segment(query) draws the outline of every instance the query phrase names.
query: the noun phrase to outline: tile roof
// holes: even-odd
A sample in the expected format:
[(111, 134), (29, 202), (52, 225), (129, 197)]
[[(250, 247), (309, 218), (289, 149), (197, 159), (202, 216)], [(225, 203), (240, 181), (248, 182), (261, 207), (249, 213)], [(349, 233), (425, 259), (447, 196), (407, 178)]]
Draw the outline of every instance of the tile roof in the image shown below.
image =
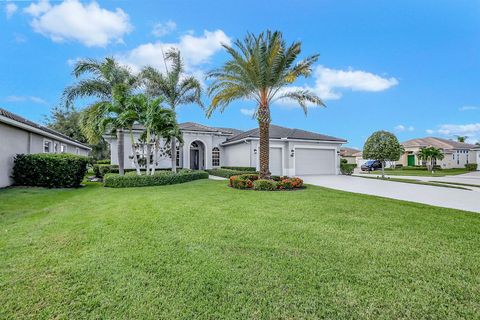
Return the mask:
[(342, 147), (340, 150), (340, 155), (343, 156), (356, 156), (356, 154), (361, 153), (361, 151), (357, 149), (346, 147)]
[(405, 147), (424, 147), (433, 146), (437, 148), (444, 149), (472, 149), (478, 147), (478, 146), (471, 144), (464, 143), (452, 140), (434, 137), (426, 137), (422, 138), (413, 139), (400, 143)]
[[(271, 124), (269, 132), (270, 139), (290, 139), (309, 140), (328, 141), (341, 142), (343, 143), (348, 141), (343, 139), (330, 136), (308, 131), (283, 127)], [(227, 139), (226, 143), (241, 140), (247, 138), (259, 138), (259, 130), (260, 129), (256, 128), (251, 130), (243, 132), (232, 137)]]
[(87, 145), (70, 137), (50, 128), (43, 126), (22, 117), (4, 109), (0, 108), (0, 116), (2, 116), (20, 123), (37, 129), (56, 136), (60, 138), (62, 138), (83, 146), (87, 149), (90, 149)]

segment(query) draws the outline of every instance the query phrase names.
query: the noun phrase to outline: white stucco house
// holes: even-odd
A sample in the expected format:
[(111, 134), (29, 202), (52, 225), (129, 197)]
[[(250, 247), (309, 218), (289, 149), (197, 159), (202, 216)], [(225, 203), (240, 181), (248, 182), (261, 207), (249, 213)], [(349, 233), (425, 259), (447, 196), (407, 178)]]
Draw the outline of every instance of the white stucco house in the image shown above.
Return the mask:
[[(201, 124), (189, 122), (179, 124), (184, 142), (177, 147), (177, 168), (206, 169), (218, 168), (222, 166), (242, 166), (259, 168), (259, 132), (258, 128), (246, 131), (228, 128), (210, 127)], [(273, 175), (285, 175), (292, 176), (322, 174), (339, 174), (340, 146), (348, 141), (343, 139), (298, 129), (292, 129), (270, 124), (270, 170)], [(126, 136), (124, 140), (125, 144), (124, 162), (127, 169), (135, 167), (131, 158), (133, 153), (130, 139)], [(118, 164), (117, 153), (117, 136), (105, 136), (106, 140), (110, 145), (112, 164)], [(157, 168), (171, 168), (171, 160), (169, 155), (159, 159)], [(142, 132), (142, 127), (136, 127), (134, 131), (135, 140)]]
[(1, 108), (0, 109), (0, 188), (8, 186), (12, 184), (10, 177), (12, 170), (14, 157), (18, 154), (49, 153), (69, 153), (87, 156), (91, 150), (89, 147), (69, 137), (49, 128), (42, 126)]

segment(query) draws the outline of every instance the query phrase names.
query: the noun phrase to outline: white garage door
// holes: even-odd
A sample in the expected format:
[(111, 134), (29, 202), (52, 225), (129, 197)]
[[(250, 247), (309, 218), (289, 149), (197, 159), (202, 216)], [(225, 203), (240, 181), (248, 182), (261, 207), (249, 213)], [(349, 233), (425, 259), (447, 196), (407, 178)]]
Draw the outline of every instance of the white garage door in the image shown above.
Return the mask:
[(318, 149), (300, 148), (295, 148), (295, 175), (303, 175), (326, 174), (336, 174), (335, 161), (335, 150)]
[(278, 176), (282, 175), (282, 149), (280, 148), (270, 148), (270, 156), (269, 163), (270, 171), (272, 175), (278, 175)]

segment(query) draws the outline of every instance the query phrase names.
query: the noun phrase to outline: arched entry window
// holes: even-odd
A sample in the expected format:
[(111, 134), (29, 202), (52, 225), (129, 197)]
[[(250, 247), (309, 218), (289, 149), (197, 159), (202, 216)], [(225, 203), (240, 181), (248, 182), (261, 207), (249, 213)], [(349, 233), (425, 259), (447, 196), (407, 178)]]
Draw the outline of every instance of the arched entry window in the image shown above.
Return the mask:
[(215, 147), (212, 150), (212, 166), (220, 166), (220, 152), (219, 148)]

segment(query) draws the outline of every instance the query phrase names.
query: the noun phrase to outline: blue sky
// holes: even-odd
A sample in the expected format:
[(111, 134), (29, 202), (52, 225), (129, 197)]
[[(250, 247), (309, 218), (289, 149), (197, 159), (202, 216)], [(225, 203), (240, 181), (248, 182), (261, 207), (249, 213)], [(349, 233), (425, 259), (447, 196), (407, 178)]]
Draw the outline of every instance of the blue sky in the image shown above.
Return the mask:
[[(162, 65), (160, 48), (175, 46), (181, 49), (189, 72), (201, 77), (205, 72), (220, 65), (226, 56), (219, 44), (244, 36), (246, 32), (257, 32), (267, 29), (281, 30), (289, 41), (301, 40), (304, 56), (318, 52), (321, 56), (311, 77), (296, 84), (314, 91), (324, 98), (328, 108), (310, 108), (307, 118), (300, 109), (289, 103), (283, 103), (272, 106), (273, 122), (280, 125), (305, 129), (348, 139), (350, 146), (360, 147), (373, 131), (383, 129), (395, 132), (400, 140), (431, 135), (450, 138), (456, 135), (468, 135), (470, 143), (480, 139), (480, 1), (319, 1), (294, 0), (286, 1), (201, 1), (170, 0), (166, 1), (69, 1), (1, 1), (0, 25), (0, 106), (35, 121), (42, 121), (52, 107), (58, 103), (63, 88), (75, 81), (71, 75), (72, 63), (78, 58), (114, 56), (135, 69), (145, 64)], [(203, 112), (196, 106), (183, 106), (178, 111), (180, 121), (194, 121), (210, 125), (247, 129), (257, 126), (248, 114), (254, 106), (253, 102), (242, 101), (233, 104), (222, 114), (217, 113), (210, 119), (205, 119)]]

